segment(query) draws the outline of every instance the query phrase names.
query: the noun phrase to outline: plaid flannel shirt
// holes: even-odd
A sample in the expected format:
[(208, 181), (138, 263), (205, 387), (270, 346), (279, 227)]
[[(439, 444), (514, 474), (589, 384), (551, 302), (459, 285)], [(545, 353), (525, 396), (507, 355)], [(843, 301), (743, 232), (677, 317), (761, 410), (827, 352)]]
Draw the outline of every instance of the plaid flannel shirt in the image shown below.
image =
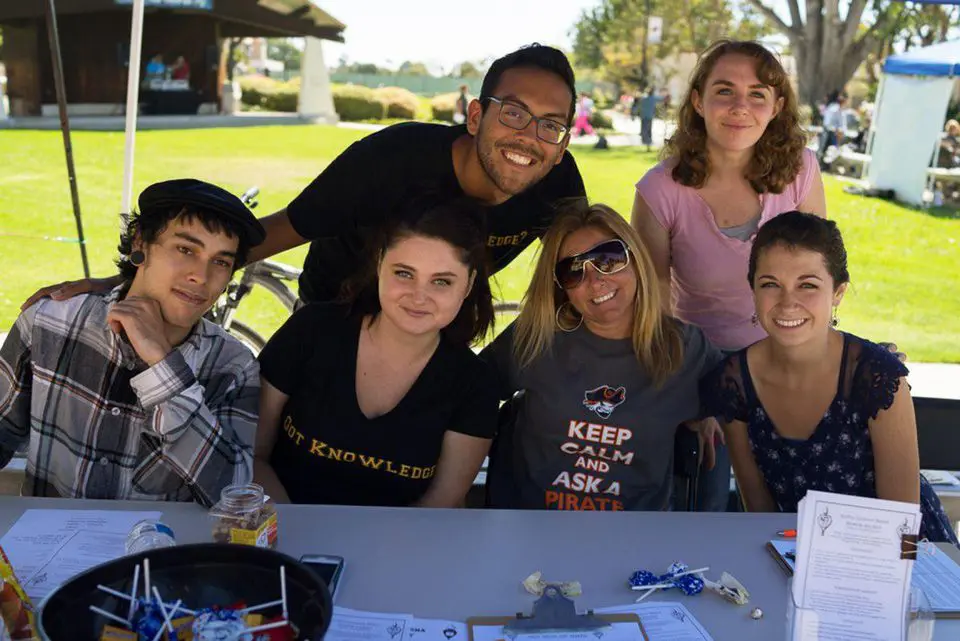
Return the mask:
[(259, 394), (258, 362), (244, 346), (204, 318), (164, 360), (148, 368), (129, 345), (108, 328), (105, 316), (122, 291), (118, 288), (105, 295), (83, 295), (61, 302), (43, 299), (20, 315), (0, 350), (0, 466), (5, 466), (20, 446), (29, 439), (24, 494), (81, 498), (192, 501), (208, 506), (217, 501), (222, 488), (231, 483), (248, 483), (252, 477), (252, 449), (257, 422)]

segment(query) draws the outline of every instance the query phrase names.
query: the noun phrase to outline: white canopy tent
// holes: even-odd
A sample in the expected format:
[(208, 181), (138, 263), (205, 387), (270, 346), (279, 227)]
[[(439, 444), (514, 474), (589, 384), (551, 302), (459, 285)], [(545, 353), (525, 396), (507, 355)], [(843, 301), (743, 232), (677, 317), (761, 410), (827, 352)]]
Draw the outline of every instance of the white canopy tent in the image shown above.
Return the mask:
[(946, 112), (956, 77), (960, 74), (960, 41), (952, 41), (889, 56), (884, 63), (872, 125), (871, 143), (868, 152), (871, 156), (867, 180), (874, 189), (893, 189), (898, 200), (917, 205), (922, 204), (928, 169), (938, 146)]
[[(214, 0), (113, 0), (118, 4), (128, 4), (132, 6), (132, 20), (126, 103), (125, 146), (121, 212), (129, 214), (132, 205), (136, 131), (142, 54), (142, 38), (145, 6), (173, 9), (195, 9), (209, 11), (214, 10)], [(320, 38), (315, 34), (307, 36), (302, 61), (302, 80), (298, 111), (302, 117), (325, 119), (329, 122), (337, 122), (326, 66), (323, 57)], [(313, 0), (257, 0), (256, 5), (287, 17), (304, 21), (312, 27), (306, 34), (325, 28), (336, 34), (322, 36), (341, 41), (340, 33), (346, 27), (318, 7)]]

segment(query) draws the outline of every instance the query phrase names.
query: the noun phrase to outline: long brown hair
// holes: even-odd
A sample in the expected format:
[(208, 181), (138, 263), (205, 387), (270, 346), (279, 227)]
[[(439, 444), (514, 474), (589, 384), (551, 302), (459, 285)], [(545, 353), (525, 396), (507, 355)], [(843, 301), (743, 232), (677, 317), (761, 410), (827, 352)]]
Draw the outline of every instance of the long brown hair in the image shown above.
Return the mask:
[(563, 322), (565, 326), (577, 324), (577, 318), (570, 310), (567, 294), (554, 282), (554, 270), (563, 242), (569, 234), (587, 227), (599, 229), (623, 241), (631, 254), (630, 266), (637, 279), (637, 293), (634, 303), (634, 321), (631, 338), (638, 362), (659, 385), (682, 365), (683, 345), (679, 325), (661, 311), (660, 292), (652, 260), (637, 231), (610, 207), (600, 204), (589, 205), (586, 200), (576, 199), (564, 203), (553, 223), (544, 236), (531, 283), (524, 296), (522, 308), (516, 323), (514, 342), (515, 357), (521, 368), (526, 367), (552, 346), (558, 322)]
[(777, 57), (762, 45), (753, 41), (720, 40), (714, 43), (702, 54), (694, 71), (688, 92), (678, 111), (676, 131), (667, 141), (661, 156), (673, 161), (672, 176), (676, 182), (694, 188), (702, 188), (710, 174), (710, 163), (707, 151), (707, 134), (704, 120), (694, 107), (692, 98), (694, 91), (703, 97), (707, 79), (719, 59), (726, 55), (737, 54), (756, 60), (758, 80), (774, 89), (775, 97), (784, 99), (781, 110), (769, 124), (754, 148), (752, 158), (743, 175), (757, 193), (780, 193), (795, 180), (802, 168), (807, 137), (800, 125), (797, 99), (787, 74)]

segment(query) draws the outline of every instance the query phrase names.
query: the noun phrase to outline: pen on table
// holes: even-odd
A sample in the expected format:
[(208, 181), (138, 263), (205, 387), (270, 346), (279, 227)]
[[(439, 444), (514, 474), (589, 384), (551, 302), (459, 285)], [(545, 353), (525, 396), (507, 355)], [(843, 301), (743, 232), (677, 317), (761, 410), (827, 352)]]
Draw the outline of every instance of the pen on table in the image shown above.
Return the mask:
[(784, 538), (796, 538), (797, 534), (796, 529), (790, 529), (786, 530), (781, 530), (777, 532), (777, 536)]

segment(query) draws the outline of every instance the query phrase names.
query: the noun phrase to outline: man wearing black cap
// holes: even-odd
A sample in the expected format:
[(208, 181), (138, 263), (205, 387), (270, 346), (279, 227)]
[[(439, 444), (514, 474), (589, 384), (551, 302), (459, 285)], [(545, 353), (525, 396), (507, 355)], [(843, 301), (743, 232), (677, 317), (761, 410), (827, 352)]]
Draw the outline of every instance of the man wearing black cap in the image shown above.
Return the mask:
[(139, 213), (132, 214), (121, 237), (119, 266), (123, 283), (108, 293), (81, 295), (64, 301), (42, 299), (21, 313), (0, 350), (0, 464), (5, 465), (21, 445), (29, 441), (27, 473), (22, 493), (36, 496), (193, 501), (210, 506), (227, 484), (249, 482), (252, 475), (252, 447), (256, 428), (259, 381), (257, 363), (247, 348), (202, 317), (226, 287), (236, 267), (243, 264), (249, 249), (263, 241), (264, 229), (239, 198), (211, 184), (185, 178), (151, 185), (139, 197)]

